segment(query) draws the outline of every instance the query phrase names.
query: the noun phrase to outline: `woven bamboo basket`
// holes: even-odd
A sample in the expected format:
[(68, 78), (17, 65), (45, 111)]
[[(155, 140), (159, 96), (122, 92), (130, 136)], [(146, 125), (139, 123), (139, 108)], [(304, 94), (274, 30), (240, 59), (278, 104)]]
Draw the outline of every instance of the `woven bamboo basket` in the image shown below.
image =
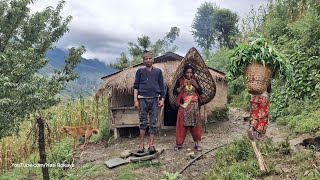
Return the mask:
[(199, 53), (195, 48), (191, 48), (187, 53), (185, 57), (183, 58), (178, 67), (176, 72), (172, 78), (169, 86), (169, 97), (170, 103), (173, 108), (177, 108), (175, 106), (176, 95), (173, 95), (173, 89), (177, 80), (178, 79), (183, 76), (183, 70), (185, 65), (189, 64), (194, 67), (195, 71), (194, 73), (195, 77), (198, 81), (203, 91), (203, 93), (200, 97), (201, 101), (200, 100), (200, 105), (203, 105), (209, 102), (215, 97), (216, 91), (216, 85), (214, 80), (207, 66)]
[(246, 81), (246, 86), (250, 94), (262, 94), (267, 88), (271, 81), (272, 77), (272, 71), (269, 67), (259, 63), (256, 63), (252, 64), (248, 64), (246, 67), (245, 73)]

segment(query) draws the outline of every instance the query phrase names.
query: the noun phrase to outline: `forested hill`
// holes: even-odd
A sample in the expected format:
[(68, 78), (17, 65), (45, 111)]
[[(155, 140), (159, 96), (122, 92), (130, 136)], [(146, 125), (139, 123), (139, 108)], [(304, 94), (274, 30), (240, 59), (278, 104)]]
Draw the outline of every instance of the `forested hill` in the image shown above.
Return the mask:
[[(68, 82), (66, 89), (61, 92), (62, 98), (76, 98), (80, 96), (88, 96), (93, 94), (96, 92), (102, 81), (100, 78), (104, 76), (112, 73), (118, 70), (105, 65), (103, 62), (96, 59), (92, 60), (93, 59), (88, 59), (82, 58), (82, 60), (75, 70), (76, 73), (79, 74), (79, 78), (72, 82)], [(64, 57), (69, 53), (60, 49), (55, 49), (47, 51), (47, 58), (50, 59), (49, 63), (39, 72), (42, 74), (49, 74), (53, 72), (53, 69), (62, 69), (64, 62)]]

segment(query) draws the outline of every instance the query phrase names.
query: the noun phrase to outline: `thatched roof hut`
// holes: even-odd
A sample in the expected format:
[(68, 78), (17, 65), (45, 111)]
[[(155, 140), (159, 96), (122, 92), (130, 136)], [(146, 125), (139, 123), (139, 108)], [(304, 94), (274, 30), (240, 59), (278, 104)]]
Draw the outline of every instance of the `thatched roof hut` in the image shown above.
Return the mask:
[[(109, 126), (111, 129), (115, 129), (115, 134), (116, 136), (117, 130), (116, 129), (122, 127), (138, 126), (139, 122), (138, 117), (138, 113), (133, 107), (133, 87), (136, 71), (140, 68), (144, 66), (141, 62), (140, 64), (130, 67), (109, 75), (102, 77), (103, 82), (98, 91), (95, 98), (98, 98), (102, 95), (107, 92), (109, 93), (109, 119), (110, 123)], [(176, 53), (169, 52), (161, 56), (154, 58), (154, 67), (160, 68), (163, 73), (166, 92), (168, 91), (168, 87), (171, 86), (171, 79), (174, 75), (180, 62), (184, 58)], [(217, 89), (216, 96), (211, 102), (206, 105), (207, 107), (208, 115), (213, 110), (225, 107), (227, 100), (225, 74), (219, 71), (212, 68), (208, 68), (211, 74), (216, 83)], [(160, 126), (163, 127), (175, 125), (176, 115), (176, 110), (172, 109), (169, 100), (168, 93), (166, 93), (165, 105), (159, 116)]]
[[(106, 76), (102, 77), (103, 82), (98, 91), (98, 93), (100, 93), (104, 91), (109, 88), (112, 88), (123, 93), (129, 93), (133, 90), (133, 86), (135, 74), (138, 69), (142, 67), (143, 67), (143, 63), (141, 63), (136, 65), (122, 70)], [(177, 54), (170, 52), (169, 52), (164, 55), (157, 57), (154, 58), (154, 67), (160, 68), (162, 70), (166, 87), (170, 85), (171, 81), (170, 81), (183, 57)], [(209, 67), (209, 69), (214, 79), (220, 81), (225, 81), (225, 75), (224, 73)], [(97, 94), (98, 95), (100, 96), (100, 94)]]

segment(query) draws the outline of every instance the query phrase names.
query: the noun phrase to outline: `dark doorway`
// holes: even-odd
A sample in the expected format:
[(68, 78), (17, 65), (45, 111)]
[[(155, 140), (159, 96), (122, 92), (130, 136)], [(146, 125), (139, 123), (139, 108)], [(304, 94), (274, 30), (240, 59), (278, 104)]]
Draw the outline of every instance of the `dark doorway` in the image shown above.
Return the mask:
[(177, 113), (177, 109), (173, 109), (170, 104), (169, 100), (169, 96), (167, 91), (166, 95), (164, 109), (164, 126), (176, 126)]

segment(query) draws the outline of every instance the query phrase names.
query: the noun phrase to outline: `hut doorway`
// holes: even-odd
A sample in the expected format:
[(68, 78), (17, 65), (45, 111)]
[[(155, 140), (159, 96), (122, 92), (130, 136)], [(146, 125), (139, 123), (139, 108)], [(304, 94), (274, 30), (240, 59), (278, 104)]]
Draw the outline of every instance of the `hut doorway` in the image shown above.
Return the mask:
[(164, 124), (162, 125), (167, 126), (176, 126), (177, 113), (177, 109), (173, 109), (170, 104), (169, 99), (169, 95), (168, 91), (167, 91), (165, 99), (164, 108)]

